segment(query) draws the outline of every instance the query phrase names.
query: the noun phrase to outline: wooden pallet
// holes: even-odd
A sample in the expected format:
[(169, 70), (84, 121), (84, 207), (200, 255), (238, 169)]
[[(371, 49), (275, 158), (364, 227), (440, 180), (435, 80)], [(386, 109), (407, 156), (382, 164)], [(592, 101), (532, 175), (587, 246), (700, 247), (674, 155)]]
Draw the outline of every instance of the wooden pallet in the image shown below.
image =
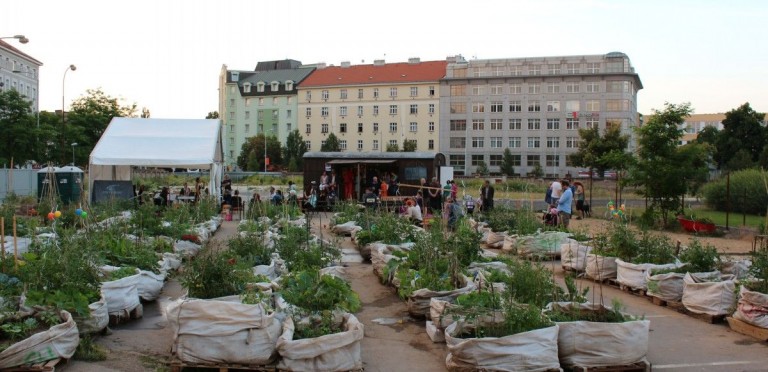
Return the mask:
[(712, 324), (717, 324), (725, 322), (726, 315), (719, 315), (701, 314), (693, 312), (689, 310), (680, 302), (670, 301), (666, 301), (666, 307), (678, 311), (678, 312), (703, 321)]
[(563, 371), (572, 372), (649, 372), (653, 369), (649, 362), (642, 361), (636, 363), (624, 365), (611, 366), (593, 367), (575, 366), (565, 367)]
[(54, 372), (57, 365), (66, 363), (68, 359), (60, 358), (55, 359), (48, 361), (20, 366), (6, 368), (4, 369), (0, 369), (1, 372)]
[(109, 325), (112, 326), (123, 324), (135, 319), (139, 319), (143, 317), (143, 305), (140, 303), (137, 307), (130, 311), (122, 314), (109, 314)]
[(660, 306), (667, 306), (667, 301), (666, 301), (654, 296), (649, 296), (649, 300), (655, 305)]
[(632, 294), (638, 296), (642, 297), (646, 297), (646, 290), (644, 289), (639, 289), (630, 287), (623, 284), (619, 284), (619, 288), (624, 292)]
[(251, 365), (227, 363), (223, 364), (203, 363), (188, 363), (177, 360), (173, 360), (168, 364), (172, 372), (180, 372), (185, 368), (217, 370), (220, 372), (226, 372), (238, 370), (239, 371), (269, 371), (273, 372), (278, 371), (276, 365), (277, 364), (265, 365)]
[(736, 332), (758, 339), (762, 341), (768, 341), (768, 329), (759, 327), (731, 317), (725, 317), (731, 329)]

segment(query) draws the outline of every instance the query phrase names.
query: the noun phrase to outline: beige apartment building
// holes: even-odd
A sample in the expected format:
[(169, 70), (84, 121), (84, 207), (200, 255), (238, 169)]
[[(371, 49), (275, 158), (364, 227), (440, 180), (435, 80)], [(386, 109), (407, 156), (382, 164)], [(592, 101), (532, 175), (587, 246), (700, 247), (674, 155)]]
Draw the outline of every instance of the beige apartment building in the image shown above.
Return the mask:
[(343, 61), (340, 66), (312, 65), (317, 68), (298, 87), (298, 108), (297, 119), (300, 131), (306, 142), (309, 151), (319, 151), (329, 134), (333, 133), (339, 140), (342, 151), (386, 151), (388, 145), (397, 145), (400, 150), (406, 140), (416, 141), (416, 151), (438, 151), (439, 113), (439, 85), (446, 72), (447, 61), (421, 61), (415, 57), (404, 63), (387, 63), (383, 60), (377, 60), (372, 64), (354, 65)]

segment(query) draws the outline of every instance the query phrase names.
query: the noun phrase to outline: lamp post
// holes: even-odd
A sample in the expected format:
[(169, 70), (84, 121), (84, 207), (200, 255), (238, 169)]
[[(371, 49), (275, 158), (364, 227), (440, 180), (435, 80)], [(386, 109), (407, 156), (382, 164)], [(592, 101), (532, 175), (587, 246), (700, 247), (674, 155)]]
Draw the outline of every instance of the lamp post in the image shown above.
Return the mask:
[[(65, 117), (65, 79), (68, 71), (73, 70), (71, 71), (76, 71), (76, 65), (72, 64), (66, 68), (63, 76), (62, 83), (62, 110), (61, 114), (62, 118), (62, 145), (64, 145)], [(74, 146), (73, 148), (73, 154), (74, 152)], [(73, 144), (73, 146), (75, 145), (77, 144)], [(74, 154), (73, 157), (74, 159)]]
[(75, 146), (79, 145), (76, 142), (71, 144), (72, 150), (72, 165), (74, 168), (75, 164)]
[(25, 44), (29, 42), (29, 39), (27, 38), (23, 35), (13, 35), (15, 36), (0, 37), (0, 39), (17, 39), (21, 44)]
[[(265, 162), (264, 167), (264, 171), (266, 174), (268, 165), (267, 146), (268, 142), (267, 141), (267, 132), (268, 132), (265, 128), (264, 131), (265, 142), (264, 157)], [(269, 130), (270, 133), (273, 130)]]

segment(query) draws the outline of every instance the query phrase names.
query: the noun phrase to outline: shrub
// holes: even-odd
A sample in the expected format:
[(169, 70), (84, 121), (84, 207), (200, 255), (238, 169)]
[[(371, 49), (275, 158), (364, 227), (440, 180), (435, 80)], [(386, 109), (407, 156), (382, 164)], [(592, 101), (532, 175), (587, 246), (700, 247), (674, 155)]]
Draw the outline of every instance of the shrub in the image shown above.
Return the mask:
[[(737, 213), (745, 213), (759, 215), (763, 215), (766, 211), (766, 205), (768, 205), (768, 194), (765, 187), (764, 178), (768, 176), (759, 170), (753, 169), (748, 169), (731, 173), (730, 178), (730, 199), (731, 211)], [(724, 211), (728, 208), (727, 181), (727, 177), (722, 177), (717, 180), (704, 185), (702, 192), (706, 205), (713, 209), (720, 211)]]

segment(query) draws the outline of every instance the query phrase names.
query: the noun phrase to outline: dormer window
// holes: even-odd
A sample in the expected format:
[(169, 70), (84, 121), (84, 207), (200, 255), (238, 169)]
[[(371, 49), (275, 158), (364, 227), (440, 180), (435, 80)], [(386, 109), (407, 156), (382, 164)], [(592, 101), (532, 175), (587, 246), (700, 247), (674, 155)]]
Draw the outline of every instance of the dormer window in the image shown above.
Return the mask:
[(265, 87), (265, 83), (260, 81), (260, 82), (257, 83), (257, 92), (264, 92)]
[(288, 91), (292, 91), (293, 89), (293, 81), (289, 80), (288, 79), (285, 83), (285, 90)]
[(243, 86), (244, 93), (250, 93), (251, 91), (251, 83), (245, 83)]
[(275, 81), (272, 81), (271, 84), (271, 91), (273, 92), (277, 92), (279, 88), (279, 82)]
[(231, 79), (234, 83), (235, 82), (239, 81), (239, 72), (237, 71), (232, 71), (231, 74)]

